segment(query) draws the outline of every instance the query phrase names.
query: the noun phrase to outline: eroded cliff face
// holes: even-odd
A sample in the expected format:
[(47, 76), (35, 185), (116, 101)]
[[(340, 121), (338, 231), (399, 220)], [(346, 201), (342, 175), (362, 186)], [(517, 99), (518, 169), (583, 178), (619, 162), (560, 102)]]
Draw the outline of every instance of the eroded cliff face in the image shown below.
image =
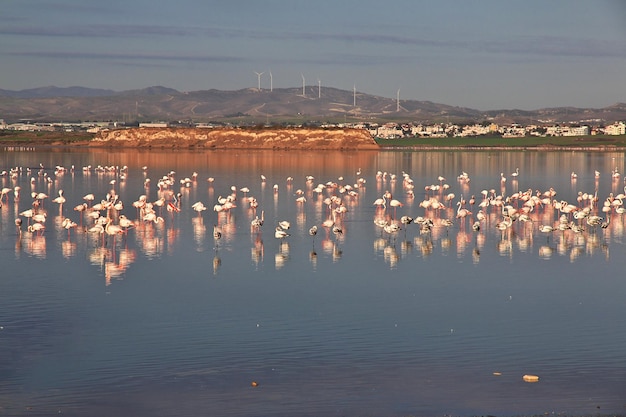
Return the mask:
[(92, 146), (112, 146), (131, 147), (229, 149), (285, 149), (372, 150), (380, 149), (367, 130), (360, 129), (285, 128), (261, 128), (257, 129), (221, 128), (216, 129), (200, 128), (133, 128), (129, 129), (109, 130), (98, 133), (91, 143)]

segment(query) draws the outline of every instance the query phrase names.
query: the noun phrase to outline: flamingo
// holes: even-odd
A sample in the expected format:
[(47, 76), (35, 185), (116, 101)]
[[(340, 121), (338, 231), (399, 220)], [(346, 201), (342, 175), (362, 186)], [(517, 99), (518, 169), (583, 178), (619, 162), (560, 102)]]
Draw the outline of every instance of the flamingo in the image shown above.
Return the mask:
[(19, 218), (16, 218), (14, 222), (15, 222), (16, 230), (18, 236), (20, 236), (22, 235), (22, 231), (21, 227), (22, 223), (22, 219), (18, 217)]
[(313, 245), (315, 244), (315, 237), (317, 233), (318, 229), (317, 225), (313, 225), (309, 230), (308, 232), (311, 237), (312, 235)]
[(402, 207), (403, 205), (399, 200), (395, 199), (391, 199), (389, 205), (394, 208), (394, 219), (396, 216), (396, 211), (397, 207)]
[(251, 221), (251, 227), (257, 229), (258, 229), (263, 226), (264, 220), (264, 211), (262, 210), (260, 219), (258, 215)]
[(28, 231), (32, 233), (37, 233), (38, 235), (42, 235), (44, 230), (45, 230), (45, 225), (44, 225), (41, 223), (35, 223), (33, 224), (28, 226)]
[(124, 233), (127, 234), (129, 228), (133, 227), (133, 222), (124, 215), (122, 213), (119, 218), (119, 225), (124, 229)]
[(290, 236), (286, 231), (279, 226), (277, 226), (275, 230), (275, 238), (283, 240), (281, 239), (283, 239), (289, 236)]
[(0, 192), (0, 202), (6, 197), (6, 201), (7, 205), (9, 201), (9, 197), (8, 196), (11, 190), (12, 189), (4, 187)]
[(553, 232), (554, 230), (554, 228), (552, 226), (543, 224), (539, 226), (539, 231), (548, 235), (547, 239), (549, 242), (549, 234)]
[(62, 227), (67, 230), (68, 236), (68, 240), (70, 236), (70, 230), (73, 228), (77, 227), (77, 224), (70, 219), (65, 217), (62, 223)]
[(115, 239), (116, 235), (125, 233), (124, 232), (124, 230), (121, 226), (114, 224), (110, 221), (108, 221), (104, 227), (104, 232), (109, 236), (113, 236), (113, 249), (115, 246)]
[(150, 211), (143, 216), (142, 220), (145, 222), (152, 222), (156, 224), (157, 224), (165, 221), (162, 217), (156, 215), (156, 213), (152, 211)]
[(465, 223), (464, 221), (467, 215), (471, 212), (463, 207), (462, 208), (463, 202), (459, 201), (457, 204), (458, 207), (457, 210), (456, 218), (461, 219), (463, 225)]
[(375, 206), (386, 208), (386, 197), (384, 194), (382, 197), (375, 200), (373, 204)]
[(192, 209), (198, 213), (198, 217), (200, 217), (202, 212), (203, 211), (207, 210), (207, 207), (201, 202), (197, 202), (192, 205)]
[(33, 209), (28, 209), (20, 213), (19, 214), (19, 215), (27, 218), (28, 225), (30, 225), (30, 220), (33, 216), (35, 214)]
[(91, 194), (91, 193), (84, 196), (83, 195), (83, 200), (85, 200), (90, 206), (95, 199), (95, 198), (94, 194)]

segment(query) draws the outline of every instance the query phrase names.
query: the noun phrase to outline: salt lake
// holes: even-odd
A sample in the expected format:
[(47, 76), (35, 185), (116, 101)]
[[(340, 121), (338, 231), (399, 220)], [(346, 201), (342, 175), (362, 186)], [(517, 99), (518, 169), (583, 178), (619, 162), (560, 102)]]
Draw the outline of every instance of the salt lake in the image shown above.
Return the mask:
[[(110, 149), (6, 149), (0, 153), (2, 200), (0, 221), (0, 415), (145, 416), (204, 415), (237, 416), (293, 416), (522, 415), (552, 413), (572, 415), (626, 414), (626, 324), (624, 320), (626, 252), (622, 207), (624, 168), (624, 152), (458, 151), (420, 151), (394, 150), (355, 152), (234, 151), (139, 151)], [(121, 234), (93, 231), (95, 213), (117, 226), (123, 214), (132, 224)], [(28, 231), (35, 220), (19, 214), (31, 209), (45, 216), (44, 231)], [(291, 223), (285, 238), (274, 237), (280, 220)], [(477, 231), (472, 228), (480, 210), (485, 216)], [(264, 223), (257, 229), (250, 224), (262, 212)], [(51, 201), (63, 190), (64, 205)], [(208, 210), (196, 211), (191, 206), (200, 201)], [(415, 219), (410, 225), (399, 222), (402, 215)], [(384, 207), (373, 204), (388, 192)], [(537, 382), (525, 382), (524, 375), (538, 376)], [(153, 208), (149, 219), (142, 201)], [(77, 224), (65, 230), (65, 218)]]

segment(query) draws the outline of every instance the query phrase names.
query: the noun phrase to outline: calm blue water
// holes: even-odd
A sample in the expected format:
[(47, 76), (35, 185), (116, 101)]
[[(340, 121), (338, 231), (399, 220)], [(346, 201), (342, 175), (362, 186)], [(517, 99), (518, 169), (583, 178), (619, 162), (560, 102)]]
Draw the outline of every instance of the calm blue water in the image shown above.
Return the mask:
[[(503, 219), (501, 206), (489, 206), (479, 232), (472, 231), (470, 216), (462, 222), (455, 217), (461, 196), (475, 216), (484, 191), (505, 199), (520, 190), (536, 194), (555, 189), (553, 200), (588, 207), (588, 201), (577, 196), (598, 195), (592, 211), (607, 219), (601, 209), (606, 199), (624, 192), (624, 153), (534, 152), (145, 152), (106, 150), (76, 151), (5, 151), (0, 153), (0, 171), (21, 167), (16, 177), (0, 176), (1, 187), (8, 189), (0, 213), (0, 415), (15, 416), (167, 416), (190, 415), (251, 416), (400, 416), (419, 415), (626, 414), (626, 327), (624, 315), (626, 253), (623, 216), (612, 209), (608, 228), (592, 227), (580, 219), (585, 231), (539, 232), (540, 224), (558, 225), (559, 214), (552, 205), (532, 209), (533, 223), (517, 221), (501, 232), (495, 225)], [(99, 203), (113, 189), (124, 208), (109, 214), (115, 224), (122, 213), (135, 223), (125, 235), (111, 236), (88, 231), (94, 222), (73, 209), (91, 192)], [(413, 223), (389, 235), (373, 219), (397, 220), (403, 215), (430, 217), (435, 225), (427, 234)], [(31, 220), (18, 214), (32, 207), (32, 192), (48, 194), (37, 210), (46, 213), (44, 234), (26, 231)], [(153, 210), (164, 222), (144, 222), (133, 205), (143, 195), (153, 203), (164, 197), (166, 204)], [(338, 236), (321, 224), (332, 216), (324, 199), (339, 196), (347, 211), (334, 219), (344, 232)], [(372, 204), (388, 190), (403, 206), (381, 210)], [(233, 185), (237, 191), (230, 211), (213, 211), (219, 197), (231, 195)], [(436, 211), (419, 206), (428, 197), (440, 201), (453, 192), (447, 207)], [(358, 178), (364, 179), (353, 195), (332, 186), (315, 193), (318, 184), (356, 185)], [(285, 240), (275, 239), (274, 230), (281, 219), (292, 223)], [(264, 223), (260, 230), (251, 230), (250, 221), (263, 212)], [(414, 181), (413, 199), (403, 184), (403, 172)], [(60, 226), (66, 217), (80, 225), (68, 232)], [(158, 180), (169, 174), (174, 184), (158, 189)], [(52, 201), (62, 189), (66, 200), (62, 207)], [(190, 206), (201, 201), (208, 209), (197, 214)], [(539, 383), (523, 382), (524, 374), (538, 375)], [(21, 237), (14, 224), (17, 217), (23, 219)], [(307, 231), (315, 224), (319, 229), (314, 239)], [(19, 201), (15, 202), (14, 186), (21, 186)], [(221, 232), (221, 239), (213, 239), (214, 224)], [(440, 225), (443, 218), (453, 219), (453, 226)], [(255, 212), (250, 206), (251, 196), (259, 202)], [(67, 168), (65, 174), (55, 173), (55, 165)], [(295, 202), (301, 189), (306, 203)], [(169, 201), (181, 211), (167, 211)], [(439, 185), (439, 191), (425, 191), (431, 185)], [(456, 178), (465, 171), (470, 181)], [(509, 175), (519, 167), (518, 179)], [(621, 177), (610, 178), (616, 168)]]

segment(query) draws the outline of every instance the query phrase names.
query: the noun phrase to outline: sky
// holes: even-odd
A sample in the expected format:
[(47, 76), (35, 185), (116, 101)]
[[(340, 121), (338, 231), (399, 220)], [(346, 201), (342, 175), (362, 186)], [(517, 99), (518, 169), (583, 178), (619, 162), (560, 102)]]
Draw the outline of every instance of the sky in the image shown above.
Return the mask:
[(180, 91), (233, 90), (258, 87), (258, 71), (262, 89), (270, 89), (270, 81), (274, 88), (301, 87), (303, 76), (307, 86), (326, 86), (392, 98), (421, 100), (482, 110), (513, 109), (533, 109), (564, 106), (599, 108), (626, 101), (626, 0), (444, 0), (440, 1), (404, 0), (181, 0), (160, 2), (152, 0), (2, 0), (0, 18), (0, 89), (17, 90), (47, 86), (103, 88), (119, 91), (156, 86), (170, 87)]

